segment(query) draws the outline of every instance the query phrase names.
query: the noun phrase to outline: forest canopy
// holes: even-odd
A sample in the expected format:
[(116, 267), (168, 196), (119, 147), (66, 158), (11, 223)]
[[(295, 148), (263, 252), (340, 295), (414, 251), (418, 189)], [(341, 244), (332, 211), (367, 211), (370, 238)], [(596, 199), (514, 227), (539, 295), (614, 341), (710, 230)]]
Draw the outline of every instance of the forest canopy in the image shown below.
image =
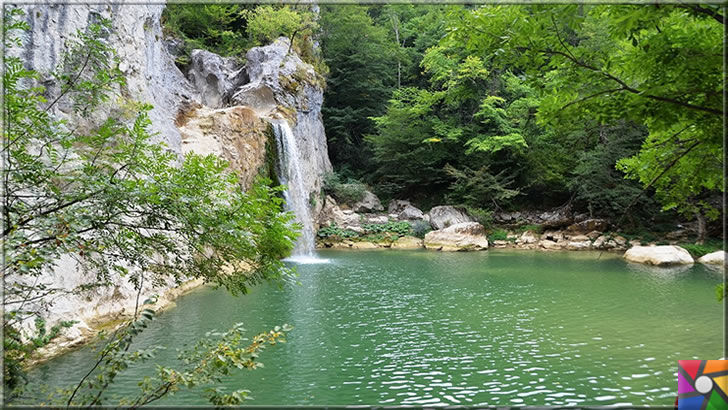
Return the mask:
[[(616, 218), (625, 213), (638, 222), (676, 213), (691, 218), (715, 220), (719, 215), (723, 180), (723, 18), (718, 7), (707, 5), (573, 5), (477, 6), (325, 6), (321, 11), (322, 49), (325, 61), (333, 68), (325, 101), (326, 122), (332, 160), (340, 173), (367, 181), (385, 198), (411, 198), (425, 206), (445, 201), (491, 210), (560, 205), (568, 201), (592, 215)], [(369, 40), (360, 48), (345, 34), (354, 20), (358, 34)]]

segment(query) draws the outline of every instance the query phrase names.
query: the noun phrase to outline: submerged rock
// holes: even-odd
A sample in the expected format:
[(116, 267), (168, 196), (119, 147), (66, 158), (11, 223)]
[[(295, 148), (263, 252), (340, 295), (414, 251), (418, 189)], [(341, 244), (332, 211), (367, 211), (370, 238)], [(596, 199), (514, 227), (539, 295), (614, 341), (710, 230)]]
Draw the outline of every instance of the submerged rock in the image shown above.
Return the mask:
[(722, 250), (710, 253), (709, 253), (699, 258), (697, 262), (704, 264), (715, 265), (725, 266), (726, 262), (725, 257), (725, 252)]
[(425, 235), (424, 244), (427, 249), (432, 249), (444, 251), (465, 251), (484, 250), (488, 248), (488, 242), (485, 233), (485, 229), (481, 224), (474, 222), (465, 222), (456, 224), (443, 229), (429, 232)]
[(441, 230), (452, 225), (468, 222), (473, 222), (472, 218), (463, 211), (448, 205), (443, 206), (437, 206), (431, 209), (429, 213), (430, 223), (436, 230)]
[(398, 239), (391, 244), (391, 248), (396, 249), (416, 249), (424, 247), (424, 240), (411, 236), (405, 236)]
[(634, 246), (625, 252), (624, 258), (631, 262), (642, 263), (657, 266), (666, 266), (673, 265), (690, 264), (694, 263), (693, 259), (687, 250), (678, 246), (670, 245), (664, 245), (662, 246)]

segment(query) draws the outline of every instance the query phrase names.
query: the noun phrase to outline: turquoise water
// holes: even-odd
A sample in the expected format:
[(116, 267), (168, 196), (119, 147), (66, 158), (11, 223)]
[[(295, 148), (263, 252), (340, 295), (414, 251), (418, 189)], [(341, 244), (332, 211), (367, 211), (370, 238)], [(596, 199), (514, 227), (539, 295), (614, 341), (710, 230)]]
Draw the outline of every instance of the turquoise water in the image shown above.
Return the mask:
[[(162, 313), (138, 340), (138, 348), (157, 343), (168, 347), (158, 355), (156, 362), (173, 365), (177, 347), (189, 345), (205, 332), (243, 322), (252, 335), (286, 322), (294, 326), (285, 343), (266, 350), (260, 358), (266, 367), (253, 371), (241, 371), (225, 379), (225, 389), (250, 389), (254, 405), (296, 404), (331, 405), (344, 404), (581, 405), (632, 404), (673, 405), (676, 393), (677, 359), (714, 359), (722, 356), (722, 305), (715, 300), (714, 287), (722, 276), (698, 265), (689, 268), (661, 269), (626, 263), (619, 256), (586, 252), (555, 252), (496, 250), (472, 253), (375, 250), (371, 251), (320, 251), (329, 264), (298, 265), (300, 285), (262, 285), (243, 297), (233, 297), (220, 290), (201, 288), (178, 300), (178, 306)], [(66, 386), (86, 373), (95, 353), (89, 346), (47, 362), (31, 373), (35, 385)], [(131, 396), (138, 391), (137, 382), (155, 368), (148, 364), (121, 374), (109, 395)], [(179, 392), (158, 404), (206, 404), (197, 392)]]

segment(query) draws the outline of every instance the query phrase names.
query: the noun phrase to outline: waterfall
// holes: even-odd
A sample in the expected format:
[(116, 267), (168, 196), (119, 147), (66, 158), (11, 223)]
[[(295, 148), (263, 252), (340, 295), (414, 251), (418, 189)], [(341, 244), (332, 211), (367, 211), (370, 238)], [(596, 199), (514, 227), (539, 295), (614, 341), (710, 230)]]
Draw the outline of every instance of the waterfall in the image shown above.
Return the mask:
[(286, 190), (283, 192), (286, 210), (293, 212), (296, 220), (301, 226), (300, 236), (294, 246), (290, 260), (301, 263), (307, 263), (326, 262), (324, 260), (317, 258), (315, 251), (315, 238), (312, 218), (309, 203), (309, 195), (304, 185), (302, 170), (301, 155), (294, 135), (287, 121), (283, 120), (273, 120), (272, 124), (275, 137), (278, 156), (278, 177), (281, 184), (287, 186)]

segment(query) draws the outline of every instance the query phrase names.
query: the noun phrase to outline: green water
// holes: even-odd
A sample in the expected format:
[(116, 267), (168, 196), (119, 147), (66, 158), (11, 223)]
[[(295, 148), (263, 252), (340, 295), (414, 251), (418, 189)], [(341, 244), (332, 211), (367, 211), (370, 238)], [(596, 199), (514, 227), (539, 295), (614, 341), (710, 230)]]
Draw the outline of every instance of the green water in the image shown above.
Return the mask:
[[(139, 340), (139, 347), (154, 343), (168, 346), (155, 360), (170, 365), (176, 355), (175, 348), (190, 344), (205, 332), (243, 322), (253, 334), (287, 322), (294, 326), (287, 343), (265, 351), (260, 359), (266, 367), (255, 371), (242, 371), (226, 379), (223, 386), (230, 389), (248, 388), (255, 399), (248, 404), (334, 405), (338, 404), (597, 405), (621, 403), (667, 405), (675, 403), (677, 359), (714, 359), (722, 356), (722, 305), (715, 300), (714, 287), (722, 277), (698, 265), (682, 269), (660, 269), (630, 264), (613, 255), (585, 252), (555, 253), (497, 250), (473, 253), (386, 251), (321, 251), (330, 264), (298, 265), (300, 285), (280, 288), (266, 284), (237, 299), (220, 290), (202, 288), (178, 300), (178, 306), (161, 314)], [(94, 351), (89, 346), (58, 358), (32, 371), (33, 384), (67, 385), (87, 372)], [(154, 370), (151, 364), (122, 373), (110, 393), (125, 396), (138, 392), (137, 381)], [(158, 404), (206, 404), (196, 392), (179, 392)]]

